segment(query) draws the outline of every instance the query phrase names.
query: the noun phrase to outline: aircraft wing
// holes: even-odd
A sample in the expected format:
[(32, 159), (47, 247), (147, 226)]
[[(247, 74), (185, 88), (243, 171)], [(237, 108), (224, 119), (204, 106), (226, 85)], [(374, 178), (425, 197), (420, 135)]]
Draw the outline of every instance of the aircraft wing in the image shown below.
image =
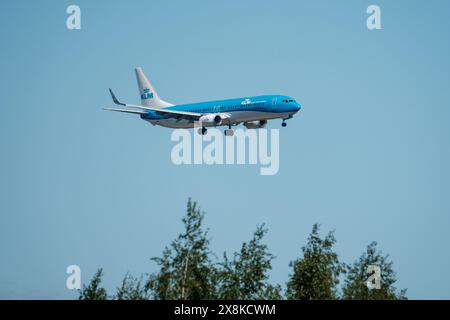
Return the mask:
[[(180, 119), (184, 119), (192, 121), (198, 121), (203, 114), (199, 113), (190, 112), (184, 111), (172, 110), (164, 108), (159, 108), (147, 107), (135, 105), (121, 103), (115, 96), (112, 90), (109, 88), (110, 93), (115, 104), (124, 106), (130, 108), (134, 108), (144, 110), (150, 110), (155, 112), (160, 115), (168, 116), (170, 118)], [(104, 108), (107, 110), (132, 113), (141, 114), (145, 114), (145, 111), (136, 111), (132, 110), (124, 111), (127, 109), (118, 109)]]

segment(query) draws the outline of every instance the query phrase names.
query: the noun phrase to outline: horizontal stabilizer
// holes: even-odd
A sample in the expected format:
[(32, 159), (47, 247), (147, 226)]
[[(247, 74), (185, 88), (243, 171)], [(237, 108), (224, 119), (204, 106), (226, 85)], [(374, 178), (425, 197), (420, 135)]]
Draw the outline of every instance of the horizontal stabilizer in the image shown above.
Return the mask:
[(103, 108), (104, 110), (120, 112), (127, 113), (136, 114), (140, 114), (142, 115), (147, 113), (143, 111), (133, 110), (123, 109), (107, 108)]
[(138, 109), (140, 110), (121, 109), (107, 108), (103, 108), (106, 110), (120, 112), (138, 114), (148, 114), (148, 111), (153, 111), (157, 114), (163, 116), (171, 118), (180, 119), (186, 119), (193, 122), (199, 120), (203, 114), (201, 113), (192, 112), (179, 110), (175, 110), (168, 108), (155, 107), (147, 106), (143, 106), (128, 104), (123, 103), (118, 100), (115, 95), (111, 89), (109, 89), (113, 101), (116, 105), (120, 105), (129, 108)]

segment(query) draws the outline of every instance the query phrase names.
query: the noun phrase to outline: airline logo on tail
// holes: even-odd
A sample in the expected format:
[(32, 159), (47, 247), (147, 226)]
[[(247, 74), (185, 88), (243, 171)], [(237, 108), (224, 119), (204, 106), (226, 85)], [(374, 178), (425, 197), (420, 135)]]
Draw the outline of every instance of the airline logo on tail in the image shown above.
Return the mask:
[(145, 88), (144, 87), (143, 92), (141, 95), (141, 99), (143, 100), (148, 99), (152, 99), (153, 97), (153, 93), (149, 90), (151, 89)]

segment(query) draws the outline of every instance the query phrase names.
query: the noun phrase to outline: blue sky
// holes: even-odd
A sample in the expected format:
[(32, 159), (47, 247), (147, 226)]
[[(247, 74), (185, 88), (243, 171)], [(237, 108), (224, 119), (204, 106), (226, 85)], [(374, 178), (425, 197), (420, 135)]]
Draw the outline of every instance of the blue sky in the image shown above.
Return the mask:
[[(408, 288), (409, 298), (450, 298), (450, 282), (446, 274), (450, 268), (449, 242), (450, 210), (450, 110), (450, 30), (448, 26), (449, 1), (353, 1), (73, 1), (7, 1), (0, 12), (0, 66), (1, 102), (0, 111), (0, 298), (75, 298), (76, 293), (65, 288), (67, 265), (76, 264), (82, 268), (82, 278), (86, 283), (98, 267), (104, 267), (106, 288), (113, 290), (127, 272), (138, 274), (157, 270), (149, 258), (157, 255), (181, 230), (186, 201), (191, 195), (207, 213), (204, 224), (209, 227), (214, 252), (233, 251), (252, 236), (257, 224), (265, 222), (269, 230), (266, 243), (277, 257), (273, 264), (272, 281), (283, 284), (288, 280), (289, 262), (299, 256), (313, 222), (322, 223), (322, 231), (335, 230), (338, 242), (336, 248), (343, 262), (355, 261), (371, 241), (377, 240), (380, 248), (391, 256), (398, 275), (397, 288)], [(111, 104), (107, 88), (111, 86), (124, 101), (139, 103), (139, 97), (133, 67), (142, 66), (160, 94), (167, 101), (181, 103), (264, 94), (285, 94), (295, 97), (304, 108), (280, 133), (280, 170), (276, 176), (260, 176), (258, 166), (174, 166), (170, 159), (170, 129), (154, 127), (133, 116), (109, 113), (100, 109)], [(366, 6), (375, 3), (381, 7), (383, 30), (369, 31), (366, 27)], [(81, 7), (82, 30), (66, 30), (66, 7), (74, 3)], [(280, 128), (280, 121), (274, 121), (269, 128)]]

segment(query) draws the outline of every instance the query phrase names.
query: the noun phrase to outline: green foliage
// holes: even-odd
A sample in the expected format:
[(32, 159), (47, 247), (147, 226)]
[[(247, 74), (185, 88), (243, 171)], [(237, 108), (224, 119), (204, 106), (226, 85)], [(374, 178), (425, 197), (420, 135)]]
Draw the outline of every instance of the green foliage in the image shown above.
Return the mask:
[(128, 274), (123, 279), (121, 287), (117, 288), (117, 292), (114, 298), (117, 300), (148, 300), (149, 296), (148, 289), (141, 283), (143, 282), (142, 275), (139, 279)]
[[(182, 219), (184, 230), (170, 245), (163, 250), (162, 255), (151, 259), (157, 264), (159, 270), (144, 277), (136, 278), (129, 274), (125, 276), (112, 299), (123, 300), (138, 300), (155, 299), (166, 300), (179, 299), (188, 300), (211, 299), (267, 299), (274, 300), (282, 298), (280, 285), (272, 285), (269, 281), (269, 275), (274, 257), (269, 251), (267, 246), (263, 241), (268, 230), (263, 225), (258, 226), (251, 240), (243, 243), (239, 251), (234, 253), (230, 259), (225, 252), (222, 261), (213, 261), (209, 245), (208, 232), (204, 230), (202, 225), (204, 217), (197, 204), (189, 199), (187, 205), (186, 215)], [(393, 285), (397, 279), (392, 267), (393, 263), (378, 251), (375, 242), (371, 243), (364, 254), (355, 263), (348, 267), (339, 261), (338, 256), (334, 251), (336, 241), (333, 232), (329, 232), (324, 239), (320, 237), (318, 224), (314, 224), (306, 245), (302, 249), (302, 256), (289, 264), (293, 271), (287, 282), (286, 295), (288, 299), (310, 300), (315, 299), (339, 299), (338, 288), (340, 275), (347, 273), (342, 295), (342, 299), (406, 299), (406, 290), (397, 291)], [(79, 296), (79, 300), (108, 300), (107, 290), (101, 286), (103, 272), (100, 268), (93, 277), (88, 286), (83, 286)], [(369, 277), (367, 270), (368, 265), (380, 266), (381, 275), (381, 288), (369, 290), (366, 283)]]
[(291, 262), (290, 266), (293, 268), (293, 274), (291, 275), (287, 285), (287, 295), (288, 299), (294, 299), (307, 300), (318, 299), (325, 300), (337, 298), (336, 288), (339, 282), (339, 276), (344, 269), (344, 265), (339, 262), (337, 254), (333, 251), (333, 247), (336, 241), (332, 231), (323, 239), (319, 236), (319, 224), (314, 224), (311, 234), (309, 236), (306, 247), (302, 247), (303, 257)]
[(176, 299), (172, 288), (173, 288), (172, 280), (171, 257), (172, 254), (170, 249), (166, 247), (164, 250), (161, 258), (157, 257), (152, 258), (151, 260), (155, 261), (160, 268), (160, 271), (157, 273), (150, 274), (149, 278), (147, 282), (146, 287), (150, 292), (153, 299), (162, 300)]
[(207, 236), (207, 231), (202, 230), (202, 223), (204, 215), (197, 206), (197, 202), (193, 202), (189, 198), (187, 206), (187, 212), (183, 220), (185, 231), (174, 241), (173, 241), (170, 248), (166, 248), (161, 258), (152, 258), (160, 267), (160, 272), (151, 275), (147, 283), (147, 287), (150, 291), (155, 299), (187, 299), (191, 300), (206, 299), (211, 299), (215, 297), (214, 290), (215, 269), (211, 259), (211, 253), (209, 249), (209, 240)]
[(239, 253), (234, 253), (233, 259), (230, 261), (225, 253), (224, 260), (221, 264), (221, 269), (219, 272), (219, 281), (218, 298), (223, 299), (281, 299), (281, 288), (278, 286), (273, 286), (268, 283), (268, 273), (271, 269), (271, 262), (275, 257), (268, 252), (268, 246), (263, 244), (262, 240), (267, 231), (263, 226), (258, 226), (251, 241), (243, 244)]
[(83, 289), (79, 291), (79, 300), (106, 300), (108, 297), (106, 289), (100, 286), (102, 281), (103, 271), (101, 267), (94, 275), (89, 284), (87, 287), (83, 285)]
[[(393, 262), (388, 260), (388, 256), (383, 256), (381, 252), (377, 250), (377, 242), (373, 242), (368, 245), (365, 253), (352, 265), (348, 267), (348, 271), (343, 290), (343, 299), (372, 300), (389, 300), (406, 299), (406, 290), (404, 289), (397, 293), (396, 289), (393, 285), (396, 281), (396, 276), (393, 270)], [(368, 271), (368, 267), (372, 265), (379, 267), (381, 272), (380, 283), (380, 289), (369, 289), (367, 282), (369, 276)]]

